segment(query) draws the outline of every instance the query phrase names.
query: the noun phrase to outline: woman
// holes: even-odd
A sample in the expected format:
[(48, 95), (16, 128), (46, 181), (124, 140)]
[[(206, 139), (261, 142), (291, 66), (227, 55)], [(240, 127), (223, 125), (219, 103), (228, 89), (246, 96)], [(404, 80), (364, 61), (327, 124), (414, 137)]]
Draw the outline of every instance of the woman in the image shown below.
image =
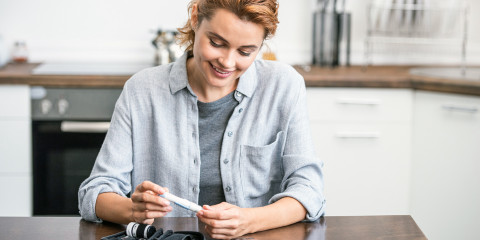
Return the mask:
[(303, 78), (290, 66), (271, 61), (255, 60), (264, 40), (274, 34), (276, 29), (278, 4), (275, 0), (192, 0), (189, 6), (190, 18), (180, 32), (180, 42), (188, 46), (185, 54), (174, 63), (144, 70), (134, 75), (125, 85), (114, 112), (111, 125), (90, 177), (83, 182), (79, 190), (79, 208), (83, 218), (92, 221), (131, 222), (152, 223), (155, 218), (167, 216), (196, 216), (192, 212), (176, 207), (158, 195), (166, 191), (204, 206), (196, 215), (206, 226), (206, 230), (213, 238), (228, 239), (254, 232), (287, 225), (303, 220), (314, 221), (324, 214), (322, 164), (315, 156), (310, 136), (305, 97), (306, 93)]

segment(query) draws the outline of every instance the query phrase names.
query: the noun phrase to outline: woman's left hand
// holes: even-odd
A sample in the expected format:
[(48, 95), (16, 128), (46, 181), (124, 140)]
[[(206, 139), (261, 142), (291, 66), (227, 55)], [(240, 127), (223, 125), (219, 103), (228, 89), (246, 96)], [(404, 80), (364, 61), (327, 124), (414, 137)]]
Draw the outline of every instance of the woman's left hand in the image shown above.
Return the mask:
[(224, 202), (212, 206), (204, 205), (203, 210), (197, 213), (197, 217), (204, 223), (206, 224), (206, 231), (212, 238), (219, 239), (230, 239), (245, 235), (251, 232), (251, 223), (253, 214), (251, 209), (245, 208), (241, 208), (237, 206)]

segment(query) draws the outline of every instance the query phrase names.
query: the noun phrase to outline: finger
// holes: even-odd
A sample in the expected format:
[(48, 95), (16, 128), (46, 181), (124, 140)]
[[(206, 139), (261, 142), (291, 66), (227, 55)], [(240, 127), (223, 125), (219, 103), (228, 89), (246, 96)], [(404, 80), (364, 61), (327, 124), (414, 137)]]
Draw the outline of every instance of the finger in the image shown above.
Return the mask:
[(205, 229), (208, 235), (210, 235), (211, 238), (218, 239), (231, 239), (235, 236), (235, 232), (234, 230), (218, 229), (212, 229), (211, 227), (207, 226), (206, 225)]
[(173, 210), (174, 209), (170, 206), (161, 206), (156, 204), (146, 203), (137, 203), (133, 205), (133, 209), (137, 211), (160, 211), (169, 212)]
[(206, 218), (200, 217), (199, 220), (203, 222), (205, 225), (215, 229), (234, 229), (238, 228), (238, 221), (234, 219), (226, 220), (219, 220)]
[(138, 202), (151, 203), (159, 205), (163, 207), (169, 206), (170, 205), (170, 201), (167, 200), (156, 195), (154, 195), (147, 193), (139, 193), (135, 192), (131, 197), (132, 201), (134, 202)]
[(157, 194), (163, 194), (165, 193), (165, 189), (158, 185), (150, 181), (144, 181), (137, 186), (135, 191), (144, 192), (149, 190)]
[(138, 211), (133, 213), (135, 221), (138, 222), (142, 222), (150, 220), (148, 219), (153, 219), (163, 217), (167, 214), (168, 214), (168, 212), (158, 211), (146, 211), (138, 212)]
[(227, 236), (231, 236), (235, 234), (236, 230), (237, 229), (223, 228), (214, 228), (210, 226), (206, 226), (206, 228), (210, 233), (214, 234), (218, 234)]
[(209, 210), (206, 209), (202, 210), (202, 217), (210, 219), (221, 220), (227, 220), (238, 217), (238, 211), (233, 211), (232, 209), (218, 210)]
[(234, 205), (231, 204), (226, 202), (224, 202), (214, 205), (211, 206), (207, 205), (203, 205), (205, 206), (212, 210), (224, 210), (232, 208)]

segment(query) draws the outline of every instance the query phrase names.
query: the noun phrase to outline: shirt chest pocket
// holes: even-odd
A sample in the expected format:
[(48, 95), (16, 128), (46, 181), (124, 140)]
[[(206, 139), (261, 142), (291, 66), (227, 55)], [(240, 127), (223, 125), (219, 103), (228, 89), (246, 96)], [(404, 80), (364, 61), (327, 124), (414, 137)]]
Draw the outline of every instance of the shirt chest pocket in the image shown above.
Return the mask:
[(283, 176), (282, 157), (283, 146), (285, 141), (284, 131), (278, 132), (274, 141), (268, 145), (262, 146), (241, 145), (240, 152), (240, 157), (241, 161), (240, 166), (240, 174), (245, 198), (256, 198), (268, 195), (272, 195), (280, 191), (280, 184)]

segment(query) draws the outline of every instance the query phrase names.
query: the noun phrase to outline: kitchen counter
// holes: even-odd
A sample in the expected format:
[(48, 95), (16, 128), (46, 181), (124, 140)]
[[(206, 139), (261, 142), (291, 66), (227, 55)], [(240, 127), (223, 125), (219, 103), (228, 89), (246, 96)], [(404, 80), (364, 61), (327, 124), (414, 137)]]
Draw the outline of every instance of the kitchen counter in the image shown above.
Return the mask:
[[(371, 66), (367, 67), (359, 66), (329, 68), (314, 66), (307, 68), (296, 66), (297, 71), (303, 76), (308, 87), (345, 87), (368, 88), (408, 88), (412, 89), (480, 96), (480, 81), (455, 79), (446, 79), (435, 77), (418, 76), (409, 74), (409, 70), (416, 66)], [(116, 87), (121, 88), (130, 76), (88, 75), (36, 75), (32, 74), (32, 70), (40, 64), (38, 63), (28, 63), (24, 64), (9, 64), (0, 69), (0, 84), (23, 84), (41, 86), (66, 87)]]
[(14, 64), (10, 63), (0, 69), (0, 84), (22, 84), (36, 86), (65, 87), (85, 87), (106, 88), (110, 87), (117, 88), (122, 88), (124, 84), (131, 76), (105, 75), (36, 75), (32, 74), (33, 69), (37, 67), (41, 63), (24, 63)]
[(333, 68), (313, 66), (308, 69), (304, 67), (296, 66), (297, 71), (304, 77), (307, 86), (312, 87), (355, 87), (360, 88), (364, 87), (373, 88), (408, 88), (418, 90), (425, 90), (438, 92), (453, 93), (480, 96), (480, 81), (457, 79), (451, 79), (413, 75), (409, 73), (409, 70), (417, 66), (373, 66), (365, 67), (361, 66), (341, 67)]

